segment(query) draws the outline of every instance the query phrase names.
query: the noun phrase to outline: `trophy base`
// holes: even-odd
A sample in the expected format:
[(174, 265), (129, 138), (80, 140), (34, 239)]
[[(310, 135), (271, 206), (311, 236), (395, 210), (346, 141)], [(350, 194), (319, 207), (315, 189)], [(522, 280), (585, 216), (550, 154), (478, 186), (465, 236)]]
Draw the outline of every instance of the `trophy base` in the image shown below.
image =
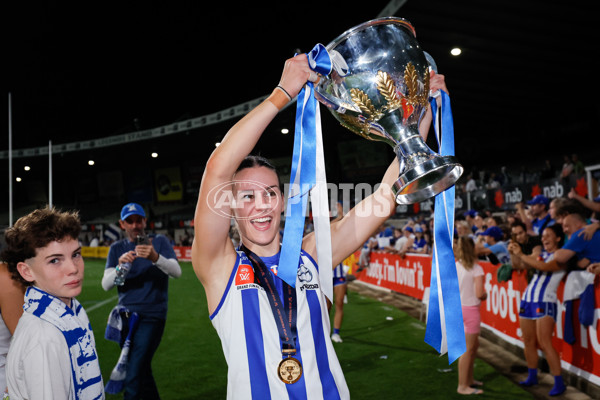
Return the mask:
[(411, 204), (423, 201), (434, 196), (452, 186), (459, 178), (463, 172), (463, 168), (454, 156), (440, 156), (422, 163), (403, 173), (395, 183), (392, 188), (398, 204)]

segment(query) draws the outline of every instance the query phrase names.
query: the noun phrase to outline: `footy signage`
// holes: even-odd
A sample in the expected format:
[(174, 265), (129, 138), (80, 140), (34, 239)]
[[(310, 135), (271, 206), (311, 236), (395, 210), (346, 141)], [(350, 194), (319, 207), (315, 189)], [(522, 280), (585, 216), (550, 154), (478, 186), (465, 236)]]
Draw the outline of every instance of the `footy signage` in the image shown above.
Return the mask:
[[(558, 302), (558, 312), (553, 339), (554, 345), (561, 357), (562, 368), (595, 384), (600, 386), (600, 281), (599, 277), (588, 285), (593, 285), (593, 301), (587, 303), (593, 310), (587, 309), (585, 313), (586, 325), (582, 324), (579, 317), (580, 300), (576, 298), (572, 301), (572, 317), (566, 312), (565, 287), (566, 277), (560, 284), (557, 292)], [(481, 305), (481, 320), (483, 326), (507, 342), (522, 347), (522, 336), (519, 324), (519, 309), (521, 296), (527, 286), (526, 274), (514, 271), (511, 280), (499, 283), (496, 276), (497, 267), (488, 262), (479, 262), (484, 271), (484, 287), (489, 297)], [(368, 269), (358, 275), (359, 280), (422, 300), (425, 288), (430, 285), (431, 256), (409, 254), (404, 257), (383, 252), (372, 252)], [(353, 267), (360, 254), (358, 251), (348, 259)]]

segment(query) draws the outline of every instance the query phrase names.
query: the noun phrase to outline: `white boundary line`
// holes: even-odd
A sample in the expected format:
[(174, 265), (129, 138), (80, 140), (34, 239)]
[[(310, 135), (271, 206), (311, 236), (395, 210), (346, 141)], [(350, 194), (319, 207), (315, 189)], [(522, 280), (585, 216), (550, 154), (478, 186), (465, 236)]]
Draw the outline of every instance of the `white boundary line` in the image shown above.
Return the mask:
[(112, 297), (104, 300), (90, 307), (86, 307), (86, 313), (88, 313), (88, 314), (96, 309), (97, 309), (109, 303), (118, 299), (118, 295), (116, 295)]

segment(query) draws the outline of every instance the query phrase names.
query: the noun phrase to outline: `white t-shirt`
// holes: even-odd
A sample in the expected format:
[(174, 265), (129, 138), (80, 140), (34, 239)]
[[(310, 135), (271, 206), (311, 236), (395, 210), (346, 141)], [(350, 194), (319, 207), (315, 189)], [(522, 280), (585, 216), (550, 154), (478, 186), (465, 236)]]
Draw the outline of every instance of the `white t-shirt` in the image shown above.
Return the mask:
[(19, 321), (8, 354), (6, 368), (6, 375), (10, 399), (25, 399), (48, 400), (62, 399), (75, 400), (72, 395), (73, 385), (69, 350), (63, 333), (53, 325), (25, 311)]
[(396, 240), (394, 246), (395, 250), (400, 251), (404, 248), (405, 244), (408, 242), (408, 238), (406, 236), (402, 236)]
[(483, 268), (478, 264), (474, 264), (473, 268), (469, 270), (465, 269), (461, 262), (457, 260), (456, 265), (462, 306), (478, 306), (482, 301), (476, 296), (474, 280), (475, 277), (484, 275)]

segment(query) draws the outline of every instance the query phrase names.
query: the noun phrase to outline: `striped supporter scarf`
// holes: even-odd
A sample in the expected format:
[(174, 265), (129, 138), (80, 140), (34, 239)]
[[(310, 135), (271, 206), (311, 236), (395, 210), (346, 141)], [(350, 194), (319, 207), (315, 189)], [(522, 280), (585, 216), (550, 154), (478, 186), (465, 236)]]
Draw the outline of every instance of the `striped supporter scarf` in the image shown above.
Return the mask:
[(73, 297), (70, 308), (61, 300), (35, 287), (28, 287), (25, 296), (24, 311), (29, 313), (51, 324), (63, 333), (69, 350), (73, 382), (73, 398), (80, 400), (104, 399), (103, 383), (92, 330), (87, 315), (79, 302)]
[(120, 305), (116, 305), (108, 316), (107, 327), (105, 333), (105, 338), (120, 344), (124, 325), (128, 319), (129, 327), (128, 334), (122, 346), (121, 353), (117, 362), (111, 373), (110, 378), (105, 387), (106, 394), (117, 394), (124, 389), (124, 384), (127, 372), (127, 368), (130, 348), (132, 343), (132, 338), (139, 321), (139, 315), (135, 312), (131, 312), (129, 318), (124, 319), (121, 314), (129, 312), (127, 308)]

